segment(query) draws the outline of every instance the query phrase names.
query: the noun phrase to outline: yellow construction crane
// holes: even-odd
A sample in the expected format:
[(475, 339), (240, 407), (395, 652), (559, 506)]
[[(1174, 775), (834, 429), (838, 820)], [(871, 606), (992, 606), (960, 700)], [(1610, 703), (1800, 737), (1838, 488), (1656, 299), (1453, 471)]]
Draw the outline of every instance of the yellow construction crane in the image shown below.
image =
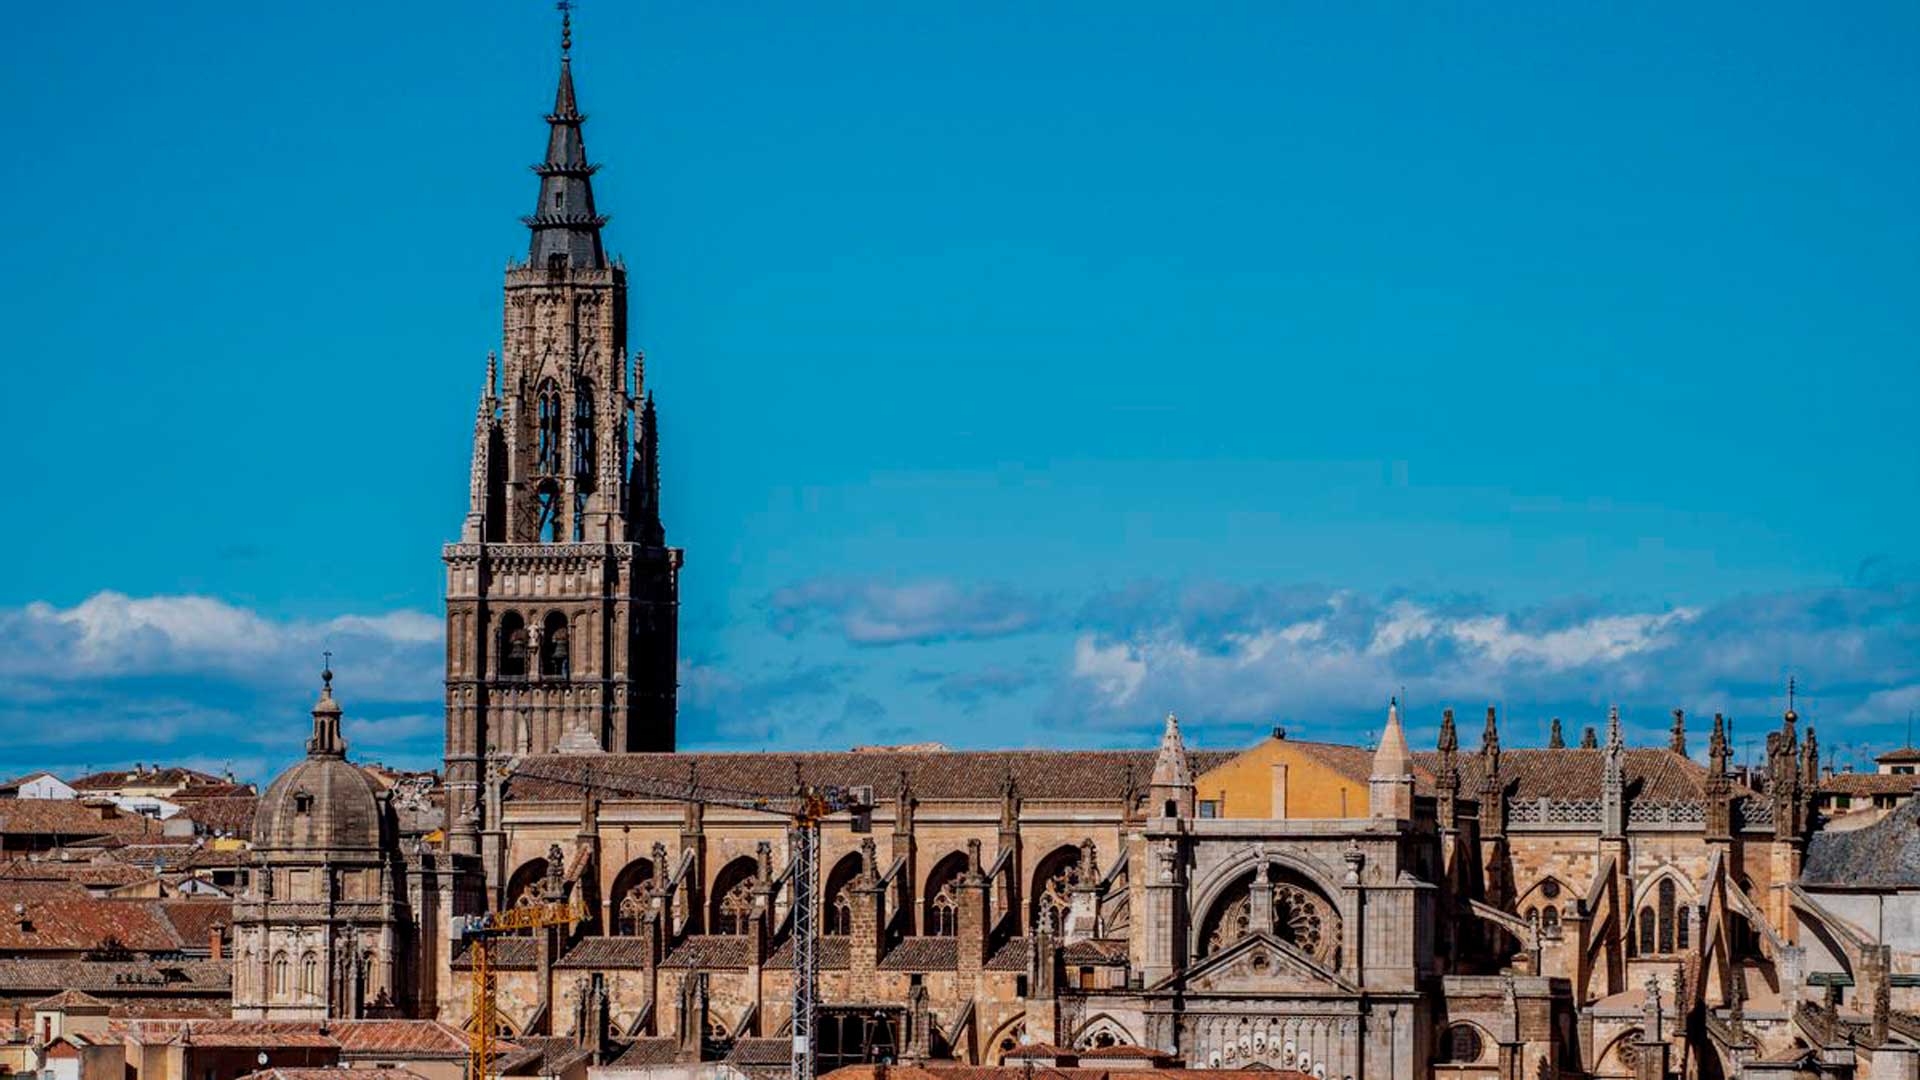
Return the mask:
[[(869, 786), (801, 786), (791, 794), (771, 794), (727, 789), (698, 784), (691, 776), (685, 782), (607, 773), (578, 758), (564, 763), (536, 760), (509, 762), (507, 775), (577, 787), (616, 796), (721, 806), (787, 816), (794, 839), (791, 865), (792, 957), (791, 1080), (815, 1080), (815, 1023), (819, 974), (817, 905), (820, 822), (837, 813), (850, 813), (853, 833), (870, 833), (874, 793)], [(475, 1031), (466, 1080), (487, 1080), (494, 1015), (494, 986), (490, 967), (485, 969), (484, 943), (490, 935), (531, 927), (571, 925), (587, 918), (577, 898), (572, 904), (535, 905), (476, 917), (474, 965)]]
[(577, 897), (569, 902), (543, 903), (509, 908), (505, 910), (455, 918), (452, 927), (453, 935), (468, 939), (474, 1016), (465, 1080), (488, 1080), (491, 1066), (496, 1018), (496, 980), (491, 957), (492, 943), (495, 938), (522, 930), (574, 926), (589, 917), (584, 902)]

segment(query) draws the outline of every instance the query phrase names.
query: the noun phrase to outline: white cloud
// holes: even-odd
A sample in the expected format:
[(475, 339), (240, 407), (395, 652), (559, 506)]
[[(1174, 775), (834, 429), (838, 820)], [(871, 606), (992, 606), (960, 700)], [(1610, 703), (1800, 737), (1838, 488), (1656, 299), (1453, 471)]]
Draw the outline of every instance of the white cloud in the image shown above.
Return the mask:
[(836, 617), (843, 637), (853, 645), (878, 646), (994, 638), (1025, 632), (1038, 626), (1044, 620), (1044, 603), (1002, 585), (965, 586), (943, 580), (891, 583), (821, 578), (778, 590), (766, 600), (776, 631), (791, 635), (809, 627), (818, 615)]

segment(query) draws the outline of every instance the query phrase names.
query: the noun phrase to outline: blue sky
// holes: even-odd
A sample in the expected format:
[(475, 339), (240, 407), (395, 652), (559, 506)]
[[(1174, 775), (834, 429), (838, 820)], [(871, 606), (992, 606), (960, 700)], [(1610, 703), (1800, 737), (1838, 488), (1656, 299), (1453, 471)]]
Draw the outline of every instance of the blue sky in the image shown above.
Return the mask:
[[(1776, 717), (1789, 671), (1830, 747), (1899, 743), (1920, 700), (1920, 460), (1913, 417), (1920, 398), (1919, 12), (1912, 5), (1350, 6), (613, 4), (589, 1), (577, 15), (576, 65), (599, 201), (635, 283), (633, 328), (662, 408), (669, 538), (689, 551), (683, 594), (683, 744), (747, 748), (934, 739), (957, 745), (1145, 745), (1172, 708), (1210, 745), (1242, 744), (1278, 722), (1305, 736), (1364, 740), (1402, 686), (1423, 740), (1443, 707), (1502, 705), (1521, 744), (1558, 713), (1576, 730), (1617, 701), (1641, 737), (1665, 728), (1668, 709), (1732, 710), (1745, 739)], [(555, 15), (545, 3), (285, 6), (103, 4), (20, 9), (0, 50), (11, 258), (0, 260), (8, 381), (0, 412), (17, 458), (0, 580), (0, 769), (186, 759), (260, 773), (298, 752), (320, 648), (332, 645), (357, 752), (416, 765), (439, 751), (439, 545), (458, 531), (474, 396), (498, 333), (500, 268), (523, 247), (555, 69)]]

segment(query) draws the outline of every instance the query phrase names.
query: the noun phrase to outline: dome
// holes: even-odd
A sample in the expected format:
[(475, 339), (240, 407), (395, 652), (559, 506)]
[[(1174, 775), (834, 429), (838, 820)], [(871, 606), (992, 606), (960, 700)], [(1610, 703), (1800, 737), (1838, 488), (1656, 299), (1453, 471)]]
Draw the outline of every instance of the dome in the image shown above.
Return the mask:
[(307, 757), (277, 776), (260, 799), (253, 824), (253, 846), (264, 851), (376, 850), (381, 846), (382, 812), (377, 785), (365, 772), (345, 759), (345, 742), (339, 733), (341, 709), (331, 696), (329, 671), (320, 698), (313, 710), (314, 732), (307, 744)]

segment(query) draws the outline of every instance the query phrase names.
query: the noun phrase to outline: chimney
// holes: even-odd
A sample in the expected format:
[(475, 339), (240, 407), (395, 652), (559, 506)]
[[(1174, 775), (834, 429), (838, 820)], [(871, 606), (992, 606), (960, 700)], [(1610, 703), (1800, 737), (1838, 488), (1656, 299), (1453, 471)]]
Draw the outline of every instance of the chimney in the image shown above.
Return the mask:
[(224, 926), (216, 925), (209, 930), (209, 951), (211, 960), (218, 961), (224, 959)]

